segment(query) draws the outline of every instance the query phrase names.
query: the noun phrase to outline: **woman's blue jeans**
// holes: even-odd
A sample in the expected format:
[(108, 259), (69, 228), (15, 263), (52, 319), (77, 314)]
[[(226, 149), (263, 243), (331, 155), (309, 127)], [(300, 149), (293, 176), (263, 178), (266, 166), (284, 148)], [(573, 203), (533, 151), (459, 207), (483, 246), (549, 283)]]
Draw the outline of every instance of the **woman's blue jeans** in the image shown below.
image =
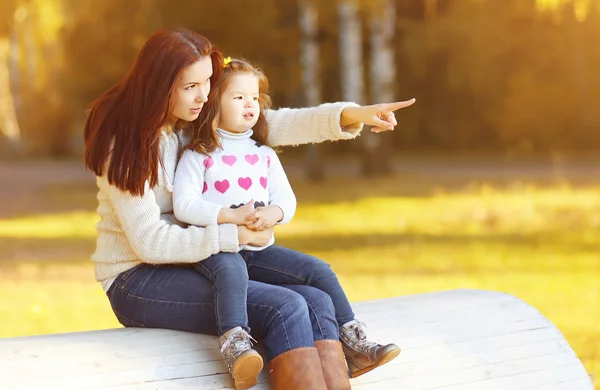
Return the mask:
[[(107, 292), (112, 308), (120, 323), (127, 327), (162, 328), (214, 335), (218, 334), (215, 308), (213, 283), (190, 265), (170, 265), (158, 266), (141, 264), (120, 274)], [(247, 304), (248, 322), (252, 335), (259, 340), (266, 350), (267, 361), (291, 349), (314, 346), (314, 340), (329, 339), (338, 340), (339, 332), (332, 300), (326, 293), (316, 288), (304, 285), (272, 285), (249, 280), (247, 292)]]

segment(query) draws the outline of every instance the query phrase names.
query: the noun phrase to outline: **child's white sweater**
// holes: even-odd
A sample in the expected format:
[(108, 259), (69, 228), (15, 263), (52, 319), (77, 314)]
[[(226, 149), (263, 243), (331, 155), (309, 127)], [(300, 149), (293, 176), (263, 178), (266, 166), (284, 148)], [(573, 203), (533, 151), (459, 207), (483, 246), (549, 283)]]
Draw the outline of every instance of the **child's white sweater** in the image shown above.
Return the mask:
[[(189, 150), (184, 152), (178, 164), (174, 181), (173, 204), (174, 215), (178, 220), (192, 225), (207, 226), (217, 223), (218, 214), (223, 207), (237, 208), (253, 200), (256, 207), (271, 205), (280, 206), (284, 216), (280, 224), (291, 221), (296, 209), (296, 199), (283, 168), (274, 150), (251, 139), (252, 130), (237, 134), (218, 129), (222, 149), (218, 149), (209, 156)], [(247, 246), (243, 249), (258, 250), (263, 248)], [(275, 239), (271, 239), (268, 245), (272, 245)]]

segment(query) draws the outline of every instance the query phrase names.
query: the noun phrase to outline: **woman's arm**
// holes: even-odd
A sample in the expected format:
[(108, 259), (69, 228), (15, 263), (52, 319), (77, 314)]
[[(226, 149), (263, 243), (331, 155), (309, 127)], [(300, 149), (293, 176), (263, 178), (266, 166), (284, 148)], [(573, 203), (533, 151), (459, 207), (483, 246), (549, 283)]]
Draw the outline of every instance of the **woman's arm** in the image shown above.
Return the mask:
[(100, 189), (108, 198), (124, 233), (131, 247), (141, 261), (152, 264), (191, 263), (201, 261), (218, 252), (237, 252), (239, 248), (237, 227), (233, 224), (211, 225), (204, 228), (191, 226), (186, 228), (168, 223), (161, 219), (160, 210), (156, 202), (154, 193), (146, 181), (144, 194), (140, 196), (134, 196), (109, 184), (106, 177), (98, 177), (97, 182)]
[(362, 124), (358, 123), (344, 128), (340, 127), (342, 111), (347, 107), (358, 106), (354, 103), (343, 103), (327, 103), (316, 107), (295, 109), (287, 108), (283, 108), (276, 110), (268, 110), (265, 114), (269, 129), (269, 141), (273, 146), (307, 144), (310, 143), (318, 143), (328, 140), (351, 139), (357, 136), (362, 128)]
[(268, 110), (265, 114), (269, 129), (269, 141), (273, 146), (293, 145), (322, 142), (326, 140), (352, 139), (360, 133), (364, 124), (373, 126), (372, 131), (377, 132), (391, 130), (397, 125), (393, 111), (410, 106), (414, 103), (415, 99), (402, 102), (377, 104), (366, 106), (360, 106), (355, 103), (344, 102), (334, 103), (326, 103), (316, 107), (297, 109), (284, 108), (277, 110)]

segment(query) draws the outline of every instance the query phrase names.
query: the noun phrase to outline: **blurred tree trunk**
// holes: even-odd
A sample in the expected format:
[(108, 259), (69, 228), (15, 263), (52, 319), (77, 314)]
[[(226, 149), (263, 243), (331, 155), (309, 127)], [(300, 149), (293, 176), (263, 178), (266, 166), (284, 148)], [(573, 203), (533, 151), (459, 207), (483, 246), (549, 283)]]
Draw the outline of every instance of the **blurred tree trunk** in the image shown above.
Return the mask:
[(584, 150), (593, 145), (594, 139), (594, 116), (592, 106), (592, 101), (589, 86), (590, 85), (588, 71), (586, 47), (589, 47), (586, 41), (582, 30), (584, 26), (583, 21), (578, 20), (576, 11), (575, 4), (571, 4), (571, 13), (566, 22), (570, 40), (571, 40), (571, 54), (574, 86), (577, 93), (578, 123), (581, 128), (581, 135), (578, 147), (579, 150)]
[(429, 22), (433, 20), (436, 17), (438, 8), (438, 0), (425, 0), (425, 2), (424, 7), (425, 5), (424, 14), (425, 22)]
[[(359, 104), (365, 104), (365, 95), (361, 22), (359, 17), (357, 4), (356, 0), (342, 0), (338, 6), (340, 50), (341, 82), (342, 99), (346, 101), (355, 102)], [(372, 165), (366, 162), (372, 154), (377, 145), (372, 133), (368, 131), (363, 131), (360, 138), (362, 150), (364, 150), (362, 162), (362, 173), (366, 175), (369, 173), (366, 168)]]
[[(395, 100), (394, 93), (396, 77), (394, 44), (396, 17), (396, 10), (392, 0), (379, 0), (376, 7), (371, 8), (370, 33), (371, 39), (370, 74), (370, 99), (371, 103), (391, 102)], [(393, 146), (393, 136), (391, 131), (377, 135), (372, 135), (368, 141), (372, 144), (364, 150), (368, 153), (363, 160), (363, 172), (373, 175), (384, 175), (392, 172), (391, 158)]]
[(19, 126), (17, 120), (14, 102), (10, 86), (9, 67), (8, 59), (9, 57), (9, 39), (5, 36), (0, 36), (0, 128), (2, 132), (12, 145), (13, 149), (18, 151), (21, 142)]
[[(318, 14), (315, 4), (310, 0), (300, 0), (299, 5), (299, 23), (301, 31), (301, 53), (302, 75), (303, 86), (305, 94), (305, 102), (307, 106), (317, 106), (321, 101), (321, 86), (319, 77), (320, 65), (319, 50), (317, 38), (318, 34)], [(317, 144), (311, 144), (307, 146), (306, 161), (306, 172), (309, 179), (316, 181), (322, 181), (325, 175), (324, 162), (321, 157), (319, 152), (319, 148)]]
[(11, 89), (16, 113), (18, 118), (21, 101), (21, 81), (20, 54), (19, 29), (15, 26), (10, 33), (9, 44), (9, 62), (8, 66), (9, 70), (10, 85)]
[(10, 85), (9, 59), (10, 47), (10, 36), (14, 22), (14, 15), (17, 5), (17, 0), (2, 0), (0, 3), (0, 131), (10, 143), (10, 146), (13, 151), (19, 148), (20, 144), (20, 131), (17, 119), (13, 97)]

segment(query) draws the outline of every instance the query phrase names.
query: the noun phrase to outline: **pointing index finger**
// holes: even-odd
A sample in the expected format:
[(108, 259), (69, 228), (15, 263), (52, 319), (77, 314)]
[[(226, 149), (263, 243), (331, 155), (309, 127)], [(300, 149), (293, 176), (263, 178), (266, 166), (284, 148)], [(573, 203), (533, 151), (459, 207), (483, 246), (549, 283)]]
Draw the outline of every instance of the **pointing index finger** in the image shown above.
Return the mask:
[(400, 109), (408, 107), (415, 103), (416, 99), (414, 98), (409, 100), (405, 101), (384, 104), (384, 109), (387, 111), (392, 111), (392, 112)]

